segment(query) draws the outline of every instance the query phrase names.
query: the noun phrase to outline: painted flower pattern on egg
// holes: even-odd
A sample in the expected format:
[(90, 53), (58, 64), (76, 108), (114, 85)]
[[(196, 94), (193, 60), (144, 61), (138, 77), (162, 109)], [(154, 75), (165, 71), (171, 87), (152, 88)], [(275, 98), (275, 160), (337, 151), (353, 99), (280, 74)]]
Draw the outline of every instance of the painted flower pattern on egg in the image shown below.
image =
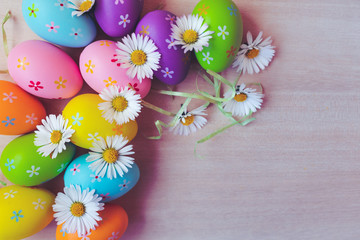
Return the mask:
[(95, 64), (92, 64), (92, 60), (89, 60), (88, 63), (85, 64), (86, 69), (87, 67), (86, 71), (88, 74), (88, 72), (92, 74), (93, 73), (94, 73)]
[(39, 175), (39, 172), (38, 172), (40, 169), (40, 167), (36, 167), (33, 165), (32, 165), (30, 170), (25, 171), (30, 174), (29, 175), (30, 178), (34, 176), (35, 174), (35, 176)]
[(54, 5), (58, 7), (59, 7), (60, 11), (62, 11), (67, 8), (68, 1), (66, 0), (57, 0), (57, 1)]
[(226, 8), (230, 11), (230, 15), (232, 16), (234, 16), (232, 15), (237, 16), (237, 9), (233, 7), (235, 6), (232, 5), (229, 7)]
[(141, 27), (141, 31), (139, 32), (142, 36), (149, 35), (149, 30), (148, 32), (149, 26), (146, 26), (146, 28), (143, 24)]
[(115, 5), (118, 5), (119, 3), (124, 4), (124, 0), (115, 0)]
[(79, 170), (80, 164), (76, 165), (75, 163), (73, 167), (72, 169), (71, 167), (70, 171), (74, 173), (71, 174), (75, 175), (75, 174), (80, 172), (80, 168)]
[(207, 10), (211, 7), (210, 6), (206, 6), (204, 3), (201, 8), (197, 9), (199, 10), (199, 14), (200, 16), (207, 15), (208, 14)]
[(81, 39), (83, 36), (82, 31), (79, 27), (78, 29), (72, 28), (71, 30), (72, 32), (68, 35), (72, 36), (75, 40), (78, 40), (79, 36)]
[(4, 120), (1, 122), (5, 124), (5, 127), (12, 126), (16, 125), (15, 124), (14, 122), (16, 119), (15, 118), (11, 118), (8, 116), (7, 115), (6, 120)]
[(33, 88), (34, 88), (35, 91), (40, 91), (38, 90), (45, 89), (43, 88), (45, 87), (41, 86), (41, 82), (39, 81), (33, 82), (35, 81), (30, 81), (30, 85), (29, 83), (28, 87)]
[(60, 26), (56, 25), (55, 26), (53, 21), (52, 21), (49, 26), (49, 24), (44, 25), (48, 28), (48, 32), (52, 32), (57, 33), (58, 31), (56, 30), (60, 28)]
[(26, 57), (23, 57), (22, 61), (21, 59), (18, 59), (18, 63), (19, 63), (17, 66), (17, 68), (21, 68), (22, 70), (26, 70), (26, 65), (27, 67), (30, 63), (26, 61)]
[(38, 8), (35, 8), (35, 4), (33, 3), (31, 7), (28, 7), (29, 12), (30, 10), (29, 16), (31, 17), (32, 15), (35, 19), (37, 17), (36, 12), (40, 11), (39, 10)]
[(54, 82), (57, 86), (56, 88), (58, 89), (65, 88), (66, 88), (65, 82), (66, 84), (67, 82), (67, 80), (62, 78), (61, 76), (58, 78), (60, 79)]
[(205, 53), (207, 54), (203, 53), (202, 52), (203, 56), (203, 59), (201, 59), (205, 62), (207, 62), (207, 64), (210, 64), (210, 61), (213, 61), (213, 59), (214, 58), (210, 57), (210, 52)]
[(124, 15), (126, 16), (120, 15), (120, 20), (118, 24), (124, 26), (122, 27), (126, 28), (127, 24), (131, 22), (130, 18), (129, 20), (129, 16), (128, 14)]
[(34, 205), (34, 209), (36, 210), (41, 209), (39, 210), (44, 209), (44, 205), (46, 204), (46, 201), (43, 201), (39, 198), (37, 201), (32, 203)]
[(82, 117), (80, 117), (79, 113), (75, 113), (77, 114), (74, 116), (72, 116), (72, 118), (74, 121), (73, 120), (72, 125), (76, 125), (81, 126), (81, 121), (85, 119)]
[(15, 194), (18, 192), (11, 189), (9, 192), (5, 192), (4, 195), (4, 199), (6, 199), (10, 198), (10, 199), (15, 197)]
[(20, 211), (13, 211), (13, 216), (9, 219), (14, 220), (17, 222), (19, 222), (20, 219), (25, 217), (23, 216), (25, 215), (20, 214), (22, 213), (22, 210), (18, 210)]
[(26, 115), (26, 119), (25, 123), (29, 123), (29, 124), (33, 125), (35, 121), (39, 120), (38, 119), (35, 115), (35, 113), (30, 114), (32, 115)]
[(13, 92), (9, 92), (11, 93), (6, 94), (8, 93), (4, 93), (2, 94), (6, 97), (3, 98), (3, 101), (7, 101), (8, 99), (9, 103), (13, 103), (14, 100), (17, 99), (17, 96), (14, 95)]
[(167, 78), (172, 78), (172, 76), (174, 73), (175, 72), (168, 69), (170, 68), (166, 67), (165, 66), (165, 70), (161, 70), (161, 72), (165, 75), (163, 75), (165, 78), (169, 77)]
[(6, 167), (8, 167), (8, 171), (12, 171), (10, 170), (15, 169), (15, 166), (13, 165), (14, 163), (14, 159), (7, 159), (7, 162), (5, 164)]

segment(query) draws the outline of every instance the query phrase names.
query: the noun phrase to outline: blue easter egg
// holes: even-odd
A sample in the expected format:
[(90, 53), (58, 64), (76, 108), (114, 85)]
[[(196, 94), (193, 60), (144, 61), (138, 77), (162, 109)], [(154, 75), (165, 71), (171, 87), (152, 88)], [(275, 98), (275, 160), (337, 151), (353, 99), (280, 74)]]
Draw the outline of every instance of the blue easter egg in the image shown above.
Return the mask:
[(72, 16), (73, 9), (67, 7), (68, 0), (39, 0), (35, 1), (31, 0), (22, 0), (22, 12), (25, 20), (29, 27), (38, 35), (49, 42), (63, 46), (70, 47), (84, 47), (93, 41), (96, 35), (96, 26), (93, 20), (89, 17), (87, 13), (84, 14), (79, 17), (75, 16)]
[(89, 154), (85, 154), (73, 160), (66, 170), (64, 176), (65, 187), (69, 187), (71, 184), (76, 185), (80, 185), (84, 189), (88, 188), (91, 189), (95, 189), (95, 193), (103, 197), (103, 202), (108, 202), (118, 198), (122, 196), (132, 189), (135, 186), (139, 179), (140, 175), (139, 169), (136, 163), (132, 164), (132, 168), (129, 168), (127, 173), (124, 173), (123, 177), (117, 176), (117, 178), (110, 179), (106, 177), (106, 175), (102, 178), (96, 175), (88, 166), (92, 163), (85, 161)]

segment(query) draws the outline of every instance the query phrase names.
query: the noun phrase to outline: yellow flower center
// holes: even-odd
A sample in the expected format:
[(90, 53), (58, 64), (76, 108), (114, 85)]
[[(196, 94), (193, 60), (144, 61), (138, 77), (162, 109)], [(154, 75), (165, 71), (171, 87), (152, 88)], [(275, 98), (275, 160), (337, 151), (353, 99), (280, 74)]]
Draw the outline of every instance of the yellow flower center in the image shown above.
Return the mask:
[(84, 215), (86, 210), (85, 205), (83, 203), (79, 202), (75, 202), (71, 205), (70, 210), (72, 215), (76, 217), (80, 217)]
[(121, 96), (119, 96), (114, 99), (113, 99), (112, 103), (112, 107), (118, 112), (123, 112), (128, 106), (128, 102), (125, 97)]
[(247, 50), (246, 56), (251, 59), (252, 59), (258, 56), (259, 54), (259, 50), (254, 48), (255, 49), (252, 49), (248, 51)]
[(185, 126), (187, 126), (193, 123), (194, 121), (194, 116), (192, 115), (185, 117), (183, 122), (182, 120), (181, 123)]
[(184, 42), (187, 44), (191, 44), (195, 43), (198, 39), (198, 34), (195, 30), (189, 29), (184, 32), (182, 37), (183, 37)]
[(80, 6), (79, 10), (83, 12), (85, 12), (89, 11), (92, 6), (92, 1), (88, 0), (84, 1), (83, 1)]
[(147, 56), (145, 52), (141, 50), (136, 50), (131, 53), (131, 60), (133, 64), (137, 65), (141, 65), (145, 64), (147, 60)]
[(57, 144), (61, 141), (62, 135), (62, 133), (60, 131), (56, 130), (52, 132), (51, 135), (50, 139), (53, 144)]
[(238, 102), (243, 102), (247, 99), (247, 95), (245, 93), (242, 93), (235, 95), (234, 99)]
[(106, 149), (103, 153), (103, 159), (108, 163), (113, 163), (117, 161), (119, 156), (119, 155), (118, 151), (113, 148), (108, 148), (110, 149)]

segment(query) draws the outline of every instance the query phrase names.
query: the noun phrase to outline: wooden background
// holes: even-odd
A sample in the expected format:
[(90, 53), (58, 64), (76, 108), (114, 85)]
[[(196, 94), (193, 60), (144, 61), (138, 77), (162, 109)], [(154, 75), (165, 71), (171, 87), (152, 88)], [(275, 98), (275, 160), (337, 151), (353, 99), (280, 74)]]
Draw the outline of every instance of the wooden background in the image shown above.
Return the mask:
[[(326, 239), (360, 239), (360, 233), (360, 140), (359, 111), (360, 93), (360, 0), (255, 0), (249, 1), (235, 0), (243, 17), (245, 32), (249, 30), (256, 35), (262, 29), (266, 37), (272, 35), (277, 54), (270, 66), (260, 74), (252, 76), (246, 75), (241, 79), (246, 82), (258, 81), (264, 85), (266, 96), (263, 109), (255, 114), (257, 120), (245, 127), (234, 127), (209, 141), (198, 146), (198, 152), (204, 159), (193, 157), (194, 142), (230, 122), (213, 106), (209, 108), (208, 126), (191, 137), (177, 137), (166, 131), (161, 141), (147, 140), (144, 136), (156, 133), (153, 123), (158, 118), (169, 120), (145, 109), (139, 119), (140, 131), (134, 142), (137, 162), (141, 171), (141, 179), (136, 187), (116, 202), (125, 208), (130, 218), (129, 226), (122, 240), (161, 240), (200, 239), (215, 240)], [(0, 18), (5, 15), (6, 10), (10, 9), (15, 17), (6, 25), (10, 48), (25, 40), (40, 39), (26, 26), (21, 13), (21, 1), (2, 1), (0, 3)], [(198, 1), (188, 0), (166, 0), (164, 8), (178, 15), (190, 13)], [(152, 93), (145, 100), (176, 112), (183, 99), (163, 96)], [(193, 91), (197, 67), (195, 63), (186, 80), (176, 88), (180, 91)], [(54, 222), (41, 232), (28, 239), (37, 240), (54, 239)], [(65, 102), (43, 100), (50, 114), (60, 112)], [(63, 184), (61, 175), (43, 186), (55, 192), (61, 191)], [(160, 1), (145, 0), (144, 14), (156, 8)], [(0, 136), (0, 152), (14, 136)], [(234, 69), (229, 69), (221, 74), (231, 80), (236, 76)], [(6, 58), (1, 50), (0, 70), (6, 68)], [(10, 80), (9, 75), (0, 75), (1, 79)], [(81, 50), (70, 53), (76, 58)], [(154, 86), (160, 88), (165, 86), (155, 82)], [(84, 87), (83, 92), (90, 91), (88, 87)], [(193, 102), (194, 107), (201, 103)]]

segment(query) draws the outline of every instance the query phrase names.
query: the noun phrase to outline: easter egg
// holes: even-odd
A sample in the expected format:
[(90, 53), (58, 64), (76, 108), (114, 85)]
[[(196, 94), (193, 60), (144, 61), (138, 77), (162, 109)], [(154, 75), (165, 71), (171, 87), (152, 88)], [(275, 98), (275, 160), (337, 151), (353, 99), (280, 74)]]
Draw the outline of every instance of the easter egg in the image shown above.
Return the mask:
[(128, 172), (124, 174), (121, 178), (118, 174), (116, 178), (109, 179), (106, 176), (102, 177), (97, 176), (88, 166), (92, 163), (85, 160), (90, 154), (85, 154), (75, 159), (71, 164), (66, 170), (64, 176), (64, 180), (65, 186), (69, 187), (71, 185), (80, 185), (82, 189), (95, 189), (95, 193), (103, 197), (103, 202), (111, 201), (118, 198), (122, 196), (132, 189), (136, 185), (138, 181), (140, 176), (140, 172), (138, 167), (136, 163), (132, 164), (132, 168), (128, 168)]
[(47, 42), (36, 40), (29, 40), (19, 44), (12, 49), (8, 57), (8, 65), (9, 73), (17, 84), (26, 91), (34, 95), (39, 97), (51, 99), (70, 98), (77, 94), (82, 87), (83, 81), (78, 67), (74, 60), (62, 50)]
[(209, 69), (216, 72), (221, 72), (230, 66), (234, 60), (242, 41), (243, 27), (241, 15), (235, 3), (230, 0), (220, 0), (216, 1), (208, 0), (201, 0), (195, 7), (192, 14), (196, 15), (197, 14), (204, 18), (205, 23), (210, 27), (206, 30), (213, 31), (212, 37), (209, 41), (209, 46), (202, 49), (204, 50), (196, 52), (196, 58), (202, 67), (207, 70)]
[(93, 41), (97, 33), (96, 26), (93, 20), (86, 14), (79, 16), (72, 16), (73, 9), (67, 7), (68, 0), (22, 0), (22, 10), (23, 16), (26, 22), (31, 29), (33, 31), (42, 38), (52, 43), (68, 47), (84, 47)]
[(174, 85), (179, 83), (184, 80), (190, 68), (191, 56), (190, 52), (184, 54), (184, 51), (178, 46), (174, 46), (170, 47), (169, 44), (175, 40), (170, 36), (172, 32), (171, 29), (171, 24), (175, 22), (177, 16), (167, 11), (161, 10), (157, 10), (148, 13), (141, 19), (136, 28), (135, 32), (144, 36), (149, 36), (154, 42), (158, 49), (157, 51), (161, 54), (160, 63), (159, 62), (160, 68), (153, 73), (159, 80), (169, 85)]
[(79, 237), (77, 233), (71, 233), (73, 234), (68, 233), (62, 229), (62, 224), (57, 226), (56, 233), (56, 240), (114, 240), (119, 239), (123, 235), (127, 228), (128, 224), (128, 216), (125, 210), (120, 206), (112, 204), (106, 204), (103, 210), (99, 212), (99, 216), (103, 219), (98, 223), (99, 225), (95, 230), (91, 230), (90, 233), (84, 235)]
[(0, 240), (16, 240), (25, 238), (35, 234), (44, 228), (52, 221), (53, 217), (52, 205), (54, 202), (55, 196), (47, 190), (38, 188), (29, 188), (16, 185), (11, 185), (0, 189), (0, 210), (1, 214), (0, 219)]
[(112, 37), (122, 37), (130, 33), (132, 33), (140, 16), (143, 6), (143, 0), (134, 0), (130, 1), (126, 0), (115, 0), (111, 1), (105, 0), (97, 0), (96, 2), (94, 14), (97, 21), (102, 30), (108, 35)]
[(85, 48), (84, 49), (80, 56), (79, 65), (82, 76), (89, 86), (99, 93), (106, 87), (113, 85), (117, 85), (122, 88), (132, 88), (143, 98), (149, 93), (151, 86), (151, 80), (148, 78), (143, 79), (141, 83), (136, 77), (132, 78), (128, 77), (126, 73), (127, 69), (119, 67), (122, 65), (117, 61), (116, 52), (117, 47), (115, 42), (108, 40), (101, 40), (92, 43)]
[(14, 135), (23, 134), (32, 131), (36, 129), (36, 125), (41, 124), (41, 119), (45, 118), (46, 112), (44, 107), (41, 102), (34, 97), (29, 94), (15, 84), (7, 81), (0, 80), (0, 134), (5, 135)]
[(110, 123), (102, 116), (102, 111), (98, 109), (98, 104), (104, 101), (96, 94), (82, 94), (84, 95), (79, 95), (72, 99), (65, 107), (62, 114), (64, 119), (68, 119), (72, 127), (75, 131), (70, 140), (77, 146), (88, 149), (93, 146), (93, 141), (97, 140), (101, 137), (106, 139), (106, 136), (121, 135), (131, 141), (136, 136), (138, 128), (136, 121), (130, 121), (121, 125), (116, 124), (116, 122)]
[(76, 149), (74, 145), (70, 143), (66, 143), (66, 150), (64, 150), (53, 159), (50, 156), (44, 157), (37, 152), (38, 147), (34, 145), (35, 133), (30, 133), (16, 138), (7, 145), (3, 151), (0, 158), (0, 168), (5, 177), (12, 183), (25, 186), (35, 186), (47, 181), (59, 175), (67, 166), (69, 162), (73, 159)]

